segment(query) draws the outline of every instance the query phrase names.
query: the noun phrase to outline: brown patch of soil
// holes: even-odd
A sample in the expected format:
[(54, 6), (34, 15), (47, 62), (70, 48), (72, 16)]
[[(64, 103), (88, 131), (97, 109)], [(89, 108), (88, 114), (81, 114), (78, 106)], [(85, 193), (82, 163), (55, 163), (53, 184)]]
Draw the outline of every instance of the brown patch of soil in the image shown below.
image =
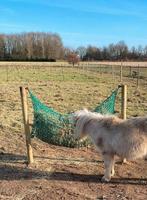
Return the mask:
[(102, 183), (101, 178), (104, 172), (103, 163), (99, 155), (94, 148), (88, 148), (73, 149), (55, 146), (46, 144), (36, 139), (33, 139), (33, 150), (35, 163), (30, 166), (26, 166), (26, 150), (24, 132), (23, 128), (21, 107), (19, 93), (19, 84), (12, 84), (9, 87), (1, 84), (0, 101), (0, 200), (58, 200), (62, 199), (69, 200), (94, 200), (98, 199), (115, 200), (143, 200), (147, 199), (147, 161), (143, 160), (139, 160), (134, 162), (129, 162), (129, 164), (121, 164), (117, 161), (115, 168), (116, 173), (110, 183)]

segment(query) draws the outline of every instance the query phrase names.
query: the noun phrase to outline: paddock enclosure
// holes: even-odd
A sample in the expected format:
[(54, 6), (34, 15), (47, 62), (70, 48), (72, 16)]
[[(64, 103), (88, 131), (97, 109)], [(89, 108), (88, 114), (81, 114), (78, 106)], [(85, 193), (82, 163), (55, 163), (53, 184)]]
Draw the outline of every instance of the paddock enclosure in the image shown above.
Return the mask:
[[(0, 65), (0, 155), (0, 199), (21, 199), (25, 200), (30, 199), (120, 199), (147, 199), (147, 161), (140, 160), (121, 165), (117, 158), (116, 170), (116, 174), (110, 183), (106, 184), (101, 182), (101, 178), (103, 174), (103, 163), (100, 156), (93, 147), (70, 148), (47, 144), (36, 138), (32, 138), (32, 145), (35, 162), (27, 167), (26, 141), (23, 122), (21, 102), (19, 87), (28, 87), (42, 102), (58, 111), (62, 113), (67, 113), (84, 108), (91, 109), (100, 103), (110, 95), (113, 90), (117, 88), (119, 84), (127, 84), (127, 117), (147, 115), (147, 63), (102, 63), (98, 62), (86, 63), (81, 63), (73, 68), (68, 63), (62, 62), (51, 63), (17, 62), (1, 62)], [(117, 115), (121, 115), (121, 91), (117, 96), (115, 109)], [(28, 96), (29, 118), (31, 124), (33, 120), (33, 111), (32, 104)]]

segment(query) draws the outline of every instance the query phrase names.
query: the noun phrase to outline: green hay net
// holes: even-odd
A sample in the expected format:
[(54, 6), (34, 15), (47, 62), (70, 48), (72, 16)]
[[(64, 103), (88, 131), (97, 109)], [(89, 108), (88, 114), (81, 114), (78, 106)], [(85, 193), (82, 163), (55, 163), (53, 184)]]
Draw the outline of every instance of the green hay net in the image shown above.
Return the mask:
[[(32, 128), (31, 136), (34, 137), (34, 136), (47, 143), (61, 146), (70, 147), (74, 147), (85, 146), (89, 145), (89, 141), (85, 140), (81, 142), (78, 141), (73, 138), (73, 122), (71, 121), (71, 117), (72, 113), (70, 114), (62, 114), (54, 110), (53, 108), (49, 107), (41, 102), (31, 91), (29, 91), (30, 97), (33, 105), (34, 115), (33, 127)], [(93, 110), (94, 112), (98, 112), (104, 114), (114, 114), (115, 110), (115, 102), (118, 91), (118, 89), (114, 90), (111, 95), (104, 101)]]

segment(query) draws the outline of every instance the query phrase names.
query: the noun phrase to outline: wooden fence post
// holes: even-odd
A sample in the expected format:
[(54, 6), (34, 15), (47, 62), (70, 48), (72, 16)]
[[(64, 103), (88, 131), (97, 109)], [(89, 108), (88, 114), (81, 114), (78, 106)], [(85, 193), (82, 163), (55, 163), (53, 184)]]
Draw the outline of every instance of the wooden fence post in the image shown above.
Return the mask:
[(137, 72), (137, 90), (139, 88), (139, 84), (140, 72), (140, 67), (138, 63)]
[(126, 116), (127, 102), (127, 85), (121, 85), (122, 89), (122, 99), (121, 112), (121, 117), (122, 119), (126, 119), (127, 117)]
[(121, 61), (120, 70), (120, 81), (122, 84), (123, 71), (123, 66)]
[(33, 162), (33, 155), (31, 143), (31, 139), (30, 130), (29, 123), (28, 110), (27, 97), (26, 92), (26, 88), (22, 87), (20, 87), (21, 102), (22, 104), (22, 111), (23, 115), (24, 127), (26, 139), (27, 155), (28, 160), (28, 164), (34, 163)]
[(7, 65), (6, 70), (7, 82), (9, 81), (9, 69)]
[(132, 66), (130, 66), (129, 69), (129, 76), (132, 77)]
[[(126, 120), (127, 116), (126, 118), (127, 103), (127, 85), (121, 85), (122, 89), (122, 99), (121, 114), (121, 118), (125, 120)], [(123, 158), (122, 163), (127, 163), (127, 162), (126, 158)]]
[(115, 66), (111, 65), (111, 70), (113, 81), (114, 79), (114, 67)]

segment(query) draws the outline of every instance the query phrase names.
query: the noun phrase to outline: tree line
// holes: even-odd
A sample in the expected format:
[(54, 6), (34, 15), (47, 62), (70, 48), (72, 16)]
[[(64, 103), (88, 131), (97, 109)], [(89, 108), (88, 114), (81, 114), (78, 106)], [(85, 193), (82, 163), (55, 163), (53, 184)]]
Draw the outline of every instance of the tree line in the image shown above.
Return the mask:
[(84, 62), (84, 60), (87, 61), (100, 60), (121, 61), (125, 61), (129, 60), (136, 61), (147, 61), (147, 45), (144, 47), (143, 48), (140, 44), (138, 47), (133, 46), (133, 47), (129, 49), (127, 45), (124, 41), (119, 41), (119, 42), (115, 44), (111, 44), (107, 46), (102, 48), (94, 46), (89, 45), (87, 48), (82, 46), (77, 48), (76, 51), (76, 52)]
[(141, 46), (129, 48), (124, 41), (120, 41), (115, 44), (110, 44), (104, 47), (99, 47), (90, 45), (86, 47), (81, 46), (76, 49), (72, 49), (64, 47), (61, 37), (57, 34), (52, 33), (36, 32), (28, 32), (30, 33), (8, 34), (0, 34), (0, 60), (25, 61), (46, 61), (67, 60), (77, 60), (88, 61), (100, 60), (121, 61), (133, 60), (134, 61), (143, 61), (147, 60), (147, 45), (144, 47)]
[(25, 61), (54, 61), (57, 59), (63, 58), (64, 47), (63, 46), (62, 41), (59, 35), (57, 34), (48, 33), (32, 32), (28, 32), (30, 33), (10, 34), (0, 34), (0, 60), (13, 60), (20, 61), (18, 60)]

